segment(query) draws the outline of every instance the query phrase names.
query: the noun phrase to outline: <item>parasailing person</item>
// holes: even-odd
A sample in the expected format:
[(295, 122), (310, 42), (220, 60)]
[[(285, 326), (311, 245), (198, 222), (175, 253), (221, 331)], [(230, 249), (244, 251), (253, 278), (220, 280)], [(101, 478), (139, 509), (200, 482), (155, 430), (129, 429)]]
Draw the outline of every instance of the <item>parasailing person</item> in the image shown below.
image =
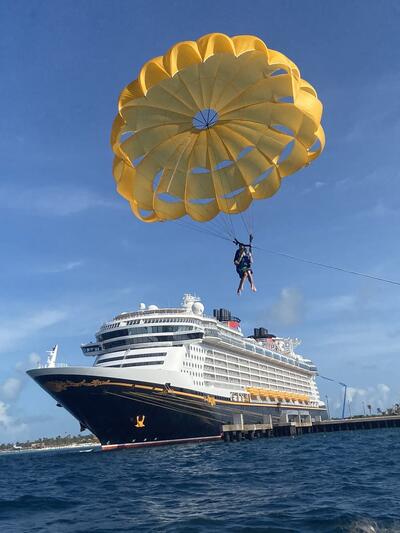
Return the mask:
[(244, 244), (235, 239), (234, 242), (238, 247), (234, 259), (234, 263), (236, 266), (236, 270), (240, 278), (239, 286), (237, 290), (237, 294), (240, 295), (243, 289), (244, 284), (247, 278), (253, 292), (257, 290), (255, 286), (254, 281), (252, 266), (253, 261), (252, 250), (252, 242), (253, 238), (250, 234), (249, 244)]

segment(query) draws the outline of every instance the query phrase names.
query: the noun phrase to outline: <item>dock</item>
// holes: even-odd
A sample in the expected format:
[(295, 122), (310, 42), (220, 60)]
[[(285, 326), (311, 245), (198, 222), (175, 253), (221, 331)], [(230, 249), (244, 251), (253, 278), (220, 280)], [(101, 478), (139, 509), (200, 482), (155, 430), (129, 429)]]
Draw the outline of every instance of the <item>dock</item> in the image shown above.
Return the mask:
[(253, 424), (245, 424), (241, 414), (234, 415), (231, 424), (224, 424), (222, 427), (222, 433), (223, 439), (227, 442), (247, 439), (291, 436), (295, 436), (314, 433), (325, 433), (361, 430), (395, 428), (400, 428), (400, 415), (386, 416), (372, 416), (358, 417), (346, 419), (331, 419), (323, 420), (319, 417), (312, 418), (310, 414), (295, 414), (283, 413), (280, 418), (273, 417), (269, 415), (264, 416), (262, 422)]

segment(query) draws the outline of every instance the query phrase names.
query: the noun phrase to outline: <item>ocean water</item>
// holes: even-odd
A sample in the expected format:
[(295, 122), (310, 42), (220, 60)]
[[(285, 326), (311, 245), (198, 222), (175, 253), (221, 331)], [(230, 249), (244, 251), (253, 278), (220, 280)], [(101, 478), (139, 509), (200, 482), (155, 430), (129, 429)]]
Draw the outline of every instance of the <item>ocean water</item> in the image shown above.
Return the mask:
[(400, 532), (400, 429), (388, 429), (329, 434), (307, 435), (294, 438), (262, 439), (237, 443), (217, 443), (182, 445), (111, 452), (66, 452), (16, 453), (0, 456), (0, 529), (1, 533), (40, 532), (97, 533), (137, 532), (282, 532)]

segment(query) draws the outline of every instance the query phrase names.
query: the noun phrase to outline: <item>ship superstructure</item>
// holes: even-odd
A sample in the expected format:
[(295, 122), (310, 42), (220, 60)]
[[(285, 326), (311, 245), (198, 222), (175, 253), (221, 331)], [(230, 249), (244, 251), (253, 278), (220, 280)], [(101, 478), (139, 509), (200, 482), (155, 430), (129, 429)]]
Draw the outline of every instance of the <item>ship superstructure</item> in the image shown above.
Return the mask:
[(296, 353), (296, 349), (300, 342), (296, 339), (279, 338), (262, 328), (256, 328), (252, 337), (245, 337), (241, 331), (240, 320), (224, 309), (215, 309), (212, 318), (204, 313), (204, 307), (199, 298), (186, 294), (179, 308), (165, 308), (141, 304), (139, 311), (122, 313), (103, 325), (96, 334), (96, 341), (81, 345), (84, 355), (96, 357), (93, 367), (48, 368), (31, 370), (29, 374), (77, 418), (83, 427), (87, 427), (97, 435), (104, 446), (126, 445), (220, 438), (221, 424), (230, 422), (234, 414), (243, 414), (246, 422), (258, 422), (268, 413), (278, 417), (285, 411), (308, 413), (317, 416), (325, 415), (325, 407), (320, 399), (315, 379), (318, 371), (312, 361)]

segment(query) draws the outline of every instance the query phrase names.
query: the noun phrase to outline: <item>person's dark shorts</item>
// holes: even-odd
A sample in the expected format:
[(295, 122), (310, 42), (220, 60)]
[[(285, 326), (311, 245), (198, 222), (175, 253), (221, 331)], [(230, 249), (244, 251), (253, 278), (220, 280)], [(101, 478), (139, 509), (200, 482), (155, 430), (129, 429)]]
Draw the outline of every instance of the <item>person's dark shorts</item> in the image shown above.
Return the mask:
[(242, 278), (245, 273), (248, 272), (252, 273), (252, 269), (248, 266), (241, 267), (237, 266), (236, 269), (237, 272), (240, 278)]

